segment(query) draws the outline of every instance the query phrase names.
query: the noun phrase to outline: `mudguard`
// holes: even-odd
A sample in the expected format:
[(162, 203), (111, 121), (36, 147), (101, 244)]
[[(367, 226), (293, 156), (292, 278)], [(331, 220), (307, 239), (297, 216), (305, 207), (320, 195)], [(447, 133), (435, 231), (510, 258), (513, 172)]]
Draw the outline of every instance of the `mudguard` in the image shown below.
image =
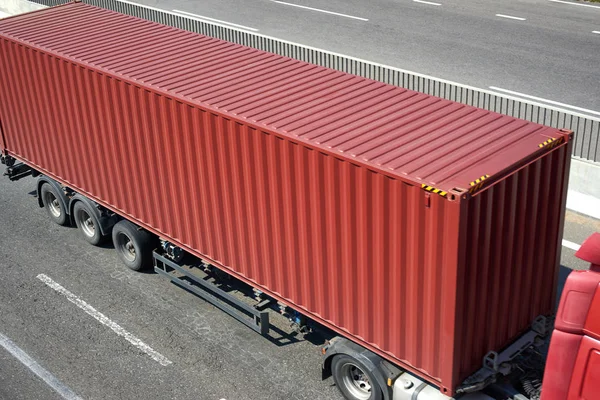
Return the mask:
[(38, 179), (37, 184), (37, 193), (38, 205), (43, 208), (44, 206), (41, 195), (41, 189), (43, 184), (48, 184), (55, 189), (55, 190), (59, 195), (58, 200), (63, 208), (67, 213), (70, 217), (70, 208), (66, 207), (69, 205), (69, 199), (64, 191), (63, 187), (59, 183), (52, 179), (42, 174)]
[(345, 354), (354, 358), (364, 364), (373, 375), (377, 381), (382, 390), (384, 400), (392, 400), (393, 390), (391, 384), (403, 371), (394, 366), (374, 353), (351, 341), (342, 337), (335, 337), (323, 348), (322, 379), (327, 379), (332, 375), (331, 364), (333, 357), (337, 354)]

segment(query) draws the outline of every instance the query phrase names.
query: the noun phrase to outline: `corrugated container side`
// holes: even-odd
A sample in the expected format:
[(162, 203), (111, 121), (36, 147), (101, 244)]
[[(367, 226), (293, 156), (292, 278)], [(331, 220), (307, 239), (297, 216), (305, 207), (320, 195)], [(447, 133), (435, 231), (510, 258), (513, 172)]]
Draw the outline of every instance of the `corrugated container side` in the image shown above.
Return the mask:
[(422, 189), (348, 161), (146, 89), (28, 47), (2, 40), (3, 114), (9, 115), (10, 152), (51, 176), (150, 229), (302, 310), (313, 318), (385, 356), (439, 382), (451, 382), (452, 373), (456, 267), (460, 203), (432, 195), (429, 208)]
[[(452, 392), (462, 380), (480, 366), (485, 352), (499, 349), (526, 328), (537, 313), (550, 311), (554, 300), (557, 252), (565, 189), (563, 175), (568, 169), (570, 144), (560, 146), (517, 171), (495, 175), (496, 181), (472, 198), (452, 201), (407, 182), (402, 170), (388, 170), (324, 149), (273, 129), (219, 111), (78, 61), (6, 39), (0, 39), (0, 118), (8, 152), (76, 190), (299, 309), (338, 332)], [(450, 132), (467, 132), (452, 142), (414, 159), (414, 171), (439, 169), (446, 178), (472, 164), (472, 171), (500, 162), (486, 154), (513, 145), (509, 160), (537, 152), (536, 140), (544, 135), (559, 136), (548, 128), (460, 106), (457, 115), (439, 117), (436, 111), (410, 114), (411, 104), (405, 106), (406, 120), (385, 108), (370, 118), (393, 121), (392, 134), (397, 129), (410, 130), (426, 121), (436, 123), (427, 132), (440, 139)], [(412, 136), (388, 144), (385, 150), (398, 149), (409, 155), (418, 147), (420, 156), (428, 151), (427, 135), (415, 130)], [(98, 51), (64, 36), (44, 34), (45, 40)], [(140, 61), (144, 74), (160, 74), (156, 69), (169, 70), (174, 66)], [(339, 104), (338, 113), (365, 113), (362, 102), (351, 98), (352, 109)], [(118, 58), (107, 43), (100, 45), (105, 63)], [(403, 92), (400, 96), (423, 97), (419, 102), (436, 104), (442, 100)], [(312, 114), (310, 109), (297, 108), (285, 112), (297, 119), (297, 113)], [(52, 25), (57, 20), (40, 12), (37, 16)], [(70, 5), (56, 12), (70, 20)], [(360, 137), (367, 147), (374, 141), (387, 139)], [(227, 80), (227, 71), (217, 68), (220, 79)], [(495, 144), (479, 152), (485, 139)], [(260, 112), (267, 112), (271, 104), (265, 99)], [(106, 11), (90, 10), (91, 14), (106, 16)], [(308, 95), (296, 101), (317, 101)], [(36, 26), (23, 27), (31, 35)], [(322, 115), (332, 120), (325, 106)], [(223, 41), (214, 46), (233, 47)], [(111, 22), (120, 25), (123, 15)], [(439, 107), (455, 108), (450, 102)], [(229, 96), (229, 87), (220, 89)]]
[(570, 158), (570, 145), (563, 145), (529, 163), (467, 201), (463, 218), (467, 221), (465, 235), (466, 239), (464, 268), (459, 274), (458, 288), (464, 288), (458, 311), (460, 323), (457, 328), (457, 347), (464, 356), (457, 370), (456, 385), (467, 375), (482, 366), (482, 355), (493, 349), (500, 350), (524, 331), (538, 315), (550, 315), (554, 310), (558, 272), (557, 257), (560, 253), (559, 241), (563, 222), (564, 194), (567, 182), (565, 176)]

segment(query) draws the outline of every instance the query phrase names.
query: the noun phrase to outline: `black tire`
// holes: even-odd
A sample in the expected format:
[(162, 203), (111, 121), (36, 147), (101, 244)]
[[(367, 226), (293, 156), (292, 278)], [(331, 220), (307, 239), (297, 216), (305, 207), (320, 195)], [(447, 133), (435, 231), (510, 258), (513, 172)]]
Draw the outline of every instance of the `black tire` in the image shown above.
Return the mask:
[(139, 228), (134, 224), (127, 220), (121, 220), (112, 228), (112, 237), (114, 246), (122, 262), (129, 268), (135, 271), (139, 271), (147, 269), (151, 267), (153, 262), (152, 252), (156, 247), (158, 243), (156, 236), (149, 232)]
[(47, 183), (43, 183), (41, 187), (40, 194), (42, 202), (51, 220), (57, 224), (63, 226), (69, 225), (69, 220), (65, 206), (61, 200), (61, 194), (57, 192), (56, 188)]
[(383, 400), (383, 395), (382, 390), (374, 377), (362, 363), (352, 357), (345, 354), (339, 354), (334, 356), (331, 366), (333, 378), (336, 385), (345, 398), (349, 400)]
[(92, 245), (100, 245), (106, 238), (101, 232), (99, 223), (93, 211), (89, 209), (87, 205), (81, 201), (75, 203), (73, 210), (73, 219), (83, 238)]

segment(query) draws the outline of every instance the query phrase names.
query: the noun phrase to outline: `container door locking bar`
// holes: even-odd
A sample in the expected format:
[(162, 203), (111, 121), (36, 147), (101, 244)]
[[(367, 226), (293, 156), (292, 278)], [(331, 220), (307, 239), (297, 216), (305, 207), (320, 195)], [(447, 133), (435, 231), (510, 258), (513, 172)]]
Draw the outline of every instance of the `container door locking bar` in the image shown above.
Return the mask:
[(169, 279), (175, 284), (184, 289), (204, 299), (260, 334), (266, 336), (269, 332), (269, 312), (263, 311), (245, 303), (194, 273), (171, 260), (159, 254), (155, 251), (153, 254), (155, 272)]

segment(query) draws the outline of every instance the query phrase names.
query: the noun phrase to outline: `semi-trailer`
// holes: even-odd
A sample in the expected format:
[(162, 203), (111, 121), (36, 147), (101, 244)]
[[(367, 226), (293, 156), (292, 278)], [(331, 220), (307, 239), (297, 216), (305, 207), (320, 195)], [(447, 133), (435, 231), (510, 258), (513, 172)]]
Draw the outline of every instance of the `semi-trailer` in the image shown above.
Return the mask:
[[(440, 399), (465, 394), (485, 399), (484, 389), (518, 369), (517, 360), (547, 337), (555, 303), (560, 249), (573, 132), (544, 126), (76, 2), (0, 20), (0, 148), (9, 179), (38, 176), (38, 201), (58, 225), (75, 224), (86, 241), (95, 245), (110, 237), (125, 265), (136, 270), (153, 265), (156, 272), (218, 306), (261, 334), (268, 335), (270, 308), (289, 316), (298, 332), (308, 331), (310, 322), (331, 329), (340, 336), (324, 345), (323, 377), (331, 375), (347, 399), (403, 399), (400, 387), (416, 399)], [(251, 286), (258, 301), (253, 307), (210, 283), (205, 277), (217, 270)]]

